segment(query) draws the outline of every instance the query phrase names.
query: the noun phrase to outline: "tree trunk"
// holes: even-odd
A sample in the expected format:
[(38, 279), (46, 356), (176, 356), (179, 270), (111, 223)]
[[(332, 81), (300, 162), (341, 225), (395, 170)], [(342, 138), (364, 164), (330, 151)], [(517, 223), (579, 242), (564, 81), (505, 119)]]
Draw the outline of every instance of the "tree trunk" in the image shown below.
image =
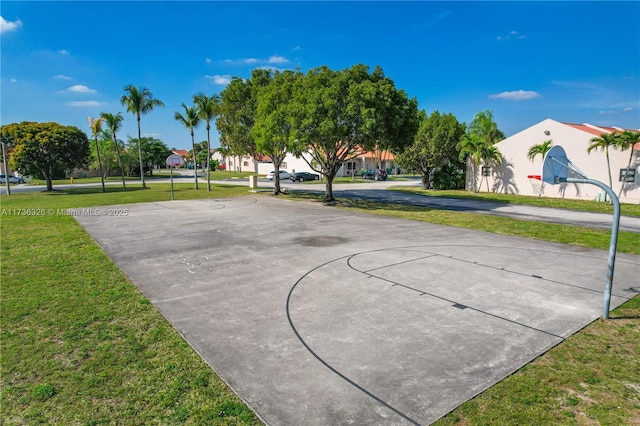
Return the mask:
[(194, 187), (197, 191), (198, 189), (198, 178), (197, 174), (196, 153), (195, 148), (194, 133), (192, 129), (191, 133), (192, 141), (193, 165), (194, 167), (194, 180), (195, 178)]
[(211, 154), (210, 143), (210, 125), (208, 121), (207, 123), (207, 128), (206, 126), (207, 132), (207, 191), (211, 191), (210, 168), (210, 164), (211, 160), (210, 158)]
[(147, 188), (146, 187), (144, 176), (144, 170), (142, 158), (141, 141), (141, 140), (140, 117), (138, 113), (137, 119), (138, 127), (138, 149), (139, 153), (140, 173), (141, 177), (142, 185), (143, 188)]
[(609, 153), (608, 147), (605, 147), (605, 150), (608, 168), (609, 186), (613, 191), (612, 181), (611, 168), (610, 166)]
[(45, 182), (46, 180), (47, 191), (53, 191), (52, 182), (52, 178), (53, 172), (50, 168), (48, 173), (42, 173), (44, 174)]
[(123, 191), (125, 191), (126, 190), (125, 177), (124, 171), (117, 141), (116, 136), (114, 131), (114, 141), (117, 155), (122, 178)]
[[(633, 143), (630, 147), (630, 154), (628, 163), (627, 168), (627, 170), (631, 168), (631, 165), (634, 153), (634, 147)], [(623, 181), (620, 188), (618, 195), (618, 197), (619, 199), (623, 191), (624, 187), (626, 183), (627, 182)]]
[(325, 190), (325, 194), (322, 200), (323, 203), (334, 203), (335, 201), (332, 190), (332, 182), (335, 176), (335, 174), (331, 174), (333, 175), (327, 175), (326, 177)]
[(96, 135), (95, 141), (96, 147), (96, 152), (99, 165), (99, 171), (101, 179), (102, 191), (104, 193), (106, 192), (105, 187), (103, 170), (99, 151), (98, 139)]

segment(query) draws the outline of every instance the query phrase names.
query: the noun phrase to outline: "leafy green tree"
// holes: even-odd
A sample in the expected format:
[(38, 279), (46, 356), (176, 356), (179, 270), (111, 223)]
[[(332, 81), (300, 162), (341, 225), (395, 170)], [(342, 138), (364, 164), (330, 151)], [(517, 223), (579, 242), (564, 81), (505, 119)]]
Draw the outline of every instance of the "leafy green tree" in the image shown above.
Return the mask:
[(163, 166), (167, 157), (171, 155), (171, 151), (164, 142), (158, 139), (150, 137), (141, 137), (140, 142), (135, 138), (128, 137), (127, 148), (122, 154), (122, 158), (124, 166), (127, 170), (129, 175), (136, 175), (140, 173), (139, 168), (139, 161), (137, 152), (139, 144), (141, 145), (143, 162), (145, 169), (145, 173), (153, 174), (152, 170), (154, 166), (159, 167)]
[(599, 137), (595, 137), (590, 140), (590, 143), (587, 149), (587, 153), (591, 154), (591, 151), (600, 149), (604, 151), (606, 157), (608, 174), (609, 182), (609, 187), (612, 188), (612, 178), (610, 162), (609, 153), (609, 147), (613, 147), (619, 144), (620, 135), (616, 133), (603, 133)]
[(492, 145), (505, 139), (505, 134), (498, 128), (497, 123), (494, 122), (492, 112), (493, 111), (488, 110), (477, 112), (467, 129), (467, 133), (477, 135), (484, 143), (486, 145)]
[[(397, 155), (396, 160), (401, 166), (408, 169), (413, 173), (419, 173), (422, 178), (422, 184), (425, 189), (432, 187), (433, 181), (441, 170), (450, 175), (452, 171), (449, 165), (459, 169), (462, 167), (459, 160), (457, 147), (465, 131), (464, 125), (459, 122), (453, 114), (441, 114), (436, 110), (428, 116), (421, 110), (420, 115), (420, 125), (413, 144)], [(458, 182), (452, 182), (448, 184), (443, 182), (439, 185), (454, 187)]]
[(145, 115), (157, 107), (164, 107), (164, 104), (159, 100), (154, 98), (148, 88), (144, 87), (139, 88), (132, 85), (129, 85), (124, 88), (125, 95), (122, 95), (120, 100), (122, 105), (126, 107), (127, 111), (135, 115), (137, 120), (138, 132), (138, 152), (140, 164), (140, 170), (143, 189), (146, 188), (144, 176), (144, 166), (142, 162), (141, 132), (140, 123), (141, 115)]
[(215, 119), (219, 111), (220, 97), (217, 95), (208, 96), (203, 93), (199, 93), (192, 98), (197, 110), (199, 118), (206, 123), (207, 136), (206, 157), (207, 181), (207, 190), (211, 191), (210, 171), (211, 154), (210, 131), (210, 121)]
[(0, 129), (0, 134), (3, 140), (9, 142), (13, 148), (10, 161), (11, 167), (24, 175), (40, 175), (45, 179), (48, 191), (53, 190), (52, 180), (56, 172), (72, 171), (75, 167), (83, 167), (87, 164), (90, 154), (89, 142), (86, 134), (76, 127), (62, 125), (52, 122), (45, 123), (31, 122), (22, 122), (4, 125)]
[(251, 130), (254, 124), (256, 111), (255, 104), (252, 98), (252, 84), (251, 79), (243, 79), (235, 77), (220, 94), (221, 100), (220, 104), (219, 115), (216, 120), (216, 126), (220, 134), (221, 145), (227, 149), (229, 156), (241, 157), (247, 154), (256, 154), (255, 143), (251, 134)]
[(184, 110), (184, 115), (181, 113), (176, 111), (174, 114), (174, 119), (182, 124), (185, 128), (189, 129), (192, 141), (192, 157), (194, 165), (194, 187), (197, 191), (198, 187), (197, 164), (196, 159), (196, 154), (194, 134), (194, 129), (199, 125), (200, 119), (197, 108), (195, 107), (190, 107), (183, 103), (182, 102), (182, 106)]
[[(195, 153), (197, 164), (206, 164), (207, 160), (207, 148), (209, 144), (208, 141), (201, 141), (203, 142), (196, 143), (195, 146)], [(193, 156), (193, 150), (189, 150), (189, 155)]]
[(376, 67), (371, 74), (368, 67), (360, 64), (341, 71), (334, 71), (325, 66), (311, 70), (302, 78), (292, 106), (295, 122), (296, 155), (308, 154), (312, 159), (302, 156), (312, 169), (324, 175), (326, 179), (324, 202), (333, 202), (332, 182), (343, 163), (354, 159), (363, 151), (370, 151), (374, 149), (377, 141), (384, 141), (385, 146), (394, 147), (412, 141), (417, 130), (417, 103), (413, 100), (409, 100), (404, 91), (395, 89), (393, 82), (385, 76), (381, 68)]
[[(616, 147), (622, 151), (629, 150), (630, 152), (627, 168), (630, 170), (633, 159), (634, 153), (637, 151), (633, 149), (635, 145), (640, 143), (640, 132), (636, 132), (629, 130), (624, 130), (618, 139)], [(627, 182), (623, 182), (619, 191), (618, 197), (620, 197), (624, 188), (624, 187)]]
[[(270, 83), (259, 88), (257, 92), (257, 109), (256, 122), (252, 129), (252, 135), (255, 141), (257, 151), (271, 157), (275, 171), (280, 170), (283, 161), (287, 152), (293, 149), (295, 138), (294, 133), (295, 119), (291, 110), (296, 87), (302, 75), (298, 72), (286, 71), (284, 72), (275, 72)], [(279, 173), (275, 173), (274, 178), (274, 195), (281, 193)]]
[(120, 153), (120, 149), (116, 134), (120, 130), (122, 122), (124, 118), (120, 112), (116, 114), (102, 112), (101, 115), (111, 133), (111, 136), (114, 144), (122, 179), (122, 187), (124, 192), (126, 189), (125, 178), (125, 174)]
[(104, 119), (102, 117), (94, 119), (89, 116), (88, 119), (89, 126), (91, 130), (92, 136), (94, 138), (95, 142), (96, 153), (102, 188), (102, 193), (106, 192), (104, 181), (104, 176), (102, 164), (100, 156), (100, 151), (98, 143), (98, 134), (102, 133), (102, 123)]
[(472, 176), (472, 188), (474, 192), (478, 192), (477, 183), (477, 178), (476, 178), (482, 159), (482, 149), (485, 144), (483, 140), (478, 135), (474, 134), (465, 133), (457, 146), (459, 153), (459, 160), (465, 162), (467, 169), (467, 176)]

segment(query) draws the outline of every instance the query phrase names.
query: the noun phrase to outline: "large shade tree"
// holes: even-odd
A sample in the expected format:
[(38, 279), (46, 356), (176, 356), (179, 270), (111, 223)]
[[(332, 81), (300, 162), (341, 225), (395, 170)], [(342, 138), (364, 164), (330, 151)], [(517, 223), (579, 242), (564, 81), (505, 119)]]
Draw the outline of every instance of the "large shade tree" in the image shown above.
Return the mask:
[(115, 149), (121, 174), (122, 182), (122, 187), (123, 191), (126, 190), (125, 177), (125, 173), (120, 152), (120, 148), (116, 133), (120, 130), (123, 119), (122, 113), (118, 112), (117, 114), (102, 112), (101, 117), (103, 118), (106, 125), (111, 134)]
[(274, 178), (274, 195), (278, 195), (280, 191), (280, 174), (276, 172), (280, 169), (287, 152), (292, 150), (295, 142), (294, 128), (295, 124), (294, 110), (295, 106), (293, 102), (295, 91), (302, 75), (298, 72), (286, 71), (284, 72), (275, 72), (268, 84), (261, 85), (256, 94), (257, 103), (256, 118), (255, 124), (252, 129), (252, 135), (256, 144), (256, 150), (262, 154), (270, 156), (276, 171)]
[(207, 181), (207, 190), (211, 191), (210, 167), (211, 159), (210, 125), (211, 121), (215, 119), (219, 111), (220, 97), (216, 95), (209, 96), (203, 93), (199, 93), (193, 97), (193, 101), (196, 107), (200, 119), (206, 123), (207, 139), (206, 159)]
[(133, 85), (129, 85), (124, 88), (125, 94), (120, 97), (121, 104), (126, 107), (127, 111), (136, 116), (138, 131), (138, 153), (140, 165), (140, 172), (143, 188), (146, 188), (144, 176), (144, 165), (142, 159), (141, 134), (141, 129), (140, 125), (141, 115), (145, 115), (157, 107), (164, 107), (163, 102), (158, 99), (155, 99), (147, 87), (141, 87), (139, 88)]
[[(396, 157), (396, 161), (411, 172), (420, 174), (424, 189), (432, 187), (433, 181), (439, 172), (441, 173), (451, 168), (460, 169), (461, 165), (459, 160), (457, 147), (465, 131), (465, 126), (459, 122), (453, 114), (441, 114), (437, 111), (432, 112), (429, 116), (422, 110), (420, 116), (420, 126), (413, 143), (404, 150)], [(448, 186), (452, 188), (457, 186), (456, 182), (451, 181)]]
[(220, 100), (216, 125), (220, 135), (221, 148), (227, 155), (241, 158), (246, 155), (253, 155), (257, 153), (254, 139), (251, 131), (255, 123), (257, 108), (257, 93), (260, 88), (268, 84), (271, 79), (269, 70), (257, 69), (252, 72), (252, 77), (248, 79), (235, 77), (220, 94)]
[(174, 119), (188, 129), (190, 133), (192, 141), (192, 156), (194, 167), (194, 187), (197, 191), (198, 187), (197, 160), (196, 155), (197, 155), (195, 146), (194, 129), (199, 125), (200, 119), (197, 108), (188, 106), (184, 103), (182, 103), (184, 114), (177, 111), (174, 114)]
[(296, 139), (295, 153), (299, 156), (307, 153), (303, 157), (312, 169), (323, 174), (327, 178), (323, 202), (333, 202), (332, 182), (341, 166), (346, 162), (355, 158), (363, 151), (372, 151), (378, 142), (390, 147), (399, 147), (412, 142), (418, 127), (417, 112), (417, 102), (413, 99), (409, 99), (404, 91), (396, 89), (392, 80), (385, 76), (381, 68), (376, 67), (371, 74), (368, 67), (360, 64), (340, 71), (334, 71), (325, 66), (311, 70), (301, 79), (301, 83), (297, 89), (292, 108), (295, 121)]
[(90, 156), (89, 140), (86, 134), (76, 127), (62, 125), (52, 122), (43, 123), (33, 122), (22, 122), (4, 125), (0, 129), (0, 135), (3, 141), (9, 143), (13, 148), (10, 161), (11, 167), (24, 175), (40, 175), (45, 179), (48, 192), (53, 190), (52, 179), (56, 173), (68, 172), (86, 165)]
[(98, 137), (102, 132), (102, 122), (105, 120), (101, 117), (95, 119), (89, 116), (88, 119), (88, 123), (93, 137), (95, 142), (95, 145), (98, 167), (101, 180), (102, 192), (106, 192), (105, 187), (104, 179), (104, 175), (102, 163), (100, 156), (100, 151), (99, 146)]

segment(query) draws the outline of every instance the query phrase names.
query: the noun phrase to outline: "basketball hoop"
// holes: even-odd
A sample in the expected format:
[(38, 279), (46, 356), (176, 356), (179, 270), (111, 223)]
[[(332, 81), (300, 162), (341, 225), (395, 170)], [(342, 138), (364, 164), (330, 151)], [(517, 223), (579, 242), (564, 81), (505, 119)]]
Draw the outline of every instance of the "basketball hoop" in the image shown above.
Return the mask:
[(528, 175), (529, 182), (530, 182), (533, 190), (533, 194), (536, 195), (541, 196), (544, 192), (544, 184), (541, 179), (541, 175)]

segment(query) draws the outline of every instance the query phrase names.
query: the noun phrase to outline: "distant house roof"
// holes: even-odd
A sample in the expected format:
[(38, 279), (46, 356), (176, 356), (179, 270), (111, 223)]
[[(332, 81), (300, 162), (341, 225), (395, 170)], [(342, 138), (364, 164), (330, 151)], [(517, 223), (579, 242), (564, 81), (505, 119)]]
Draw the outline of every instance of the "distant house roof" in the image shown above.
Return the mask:
[[(617, 127), (598, 126), (587, 123), (582, 124), (566, 123), (561, 123), (574, 128), (594, 135), (595, 136), (599, 136), (605, 133), (621, 133), (627, 130), (637, 132), (639, 129), (625, 129)], [(634, 150), (640, 150), (640, 143), (634, 145)]]
[(185, 150), (176, 149), (171, 152), (182, 157), (190, 157), (189, 151)]

